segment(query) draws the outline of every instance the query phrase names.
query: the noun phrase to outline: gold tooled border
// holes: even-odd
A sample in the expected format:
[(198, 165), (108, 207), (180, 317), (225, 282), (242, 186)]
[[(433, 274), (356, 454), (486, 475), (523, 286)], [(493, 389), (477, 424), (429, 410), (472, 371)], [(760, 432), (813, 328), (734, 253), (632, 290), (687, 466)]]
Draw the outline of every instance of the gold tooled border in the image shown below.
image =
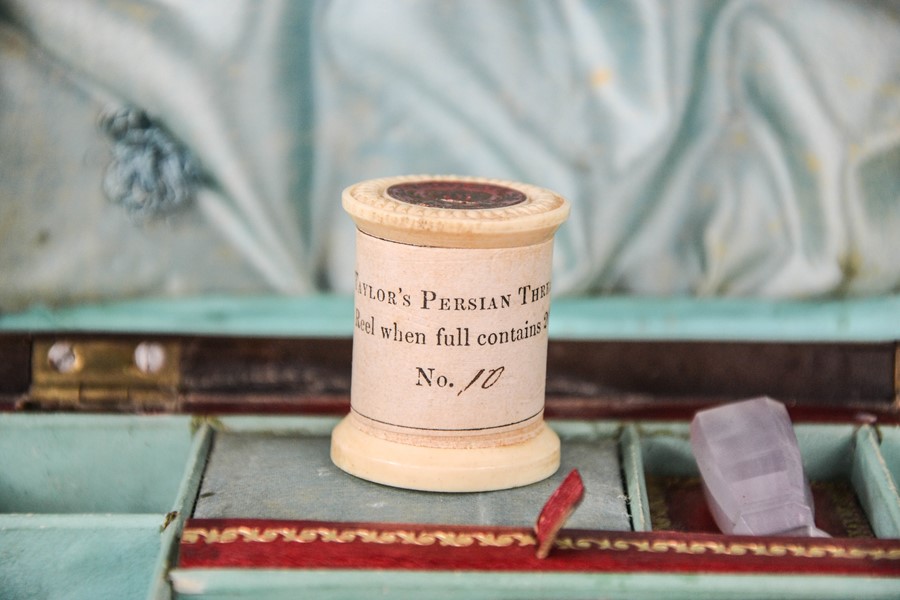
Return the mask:
[[(207, 544), (254, 543), (269, 543), (278, 541), (292, 543), (345, 543), (402, 544), (420, 546), (468, 547), (473, 545), (483, 547), (534, 546), (537, 542), (533, 535), (526, 533), (473, 532), (394, 530), (385, 530), (358, 528), (342, 529), (323, 527), (296, 528), (288, 527), (266, 528), (238, 526), (220, 529), (194, 527), (183, 529), (182, 544), (194, 544), (202, 541)], [(806, 544), (771, 542), (740, 542), (705, 540), (675, 540), (662, 538), (632, 539), (600, 536), (596, 537), (559, 537), (555, 542), (555, 547), (561, 550), (635, 551), (659, 554), (670, 553), (696, 555), (710, 554), (732, 556), (742, 556), (858, 559), (885, 560), (900, 560), (900, 546), (884, 548), (847, 547), (835, 544), (821, 543)]]
[(259, 542), (264, 543), (279, 541), (295, 543), (311, 543), (315, 542), (348, 543), (356, 542), (380, 544), (401, 544), (427, 546), (436, 544), (447, 547), (465, 547), (474, 545), (491, 547), (524, 546), (536, 545), (536, 539), (529, 533), (464, 532), (443, 531), (383, 530), (357, 528), (340, 530), (327, 527), (295, 528), (263, 528), (239, 526), (221, 529), (187, 528), (182, 532), (182, 543), (189, 544), (197, 543), (202, 538), (205, 543)]

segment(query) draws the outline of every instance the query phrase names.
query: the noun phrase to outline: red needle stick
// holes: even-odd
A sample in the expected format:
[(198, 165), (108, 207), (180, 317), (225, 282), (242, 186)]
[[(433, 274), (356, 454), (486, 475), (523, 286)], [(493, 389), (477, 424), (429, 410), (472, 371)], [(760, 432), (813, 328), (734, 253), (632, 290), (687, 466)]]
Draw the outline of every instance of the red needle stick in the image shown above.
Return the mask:
[(537, 558), (543, 559), (548, 556), (558, 532), (581, 501), (584, 493), (584, 487), (582, 479), (577, 469), (573, 469), (558, 488), (552, 494), (542, 509), (535, 526), (535, 531), (538, 542), (538, 547), (536, 553)]

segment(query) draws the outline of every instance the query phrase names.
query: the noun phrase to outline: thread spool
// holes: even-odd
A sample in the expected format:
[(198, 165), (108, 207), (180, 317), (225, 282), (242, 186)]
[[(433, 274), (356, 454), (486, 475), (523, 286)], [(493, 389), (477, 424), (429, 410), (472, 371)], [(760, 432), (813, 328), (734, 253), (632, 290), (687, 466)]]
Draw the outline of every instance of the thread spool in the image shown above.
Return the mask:
[(543, 420), (553, 234), (570, 212), (567, 201), (551, 191), (522, 183), (466, 177), (418, 176), (371, 180), (348, 187), (342, 195), (343, 206), (357, 225), (357, 248), (351, 410), (332, 433), (331, 458), (338, 467), (361, 478), (398, 487), (433, 491), (464, 492), (502, 489), (534, 483), (553, 474), (559, 466), (559, 439)]

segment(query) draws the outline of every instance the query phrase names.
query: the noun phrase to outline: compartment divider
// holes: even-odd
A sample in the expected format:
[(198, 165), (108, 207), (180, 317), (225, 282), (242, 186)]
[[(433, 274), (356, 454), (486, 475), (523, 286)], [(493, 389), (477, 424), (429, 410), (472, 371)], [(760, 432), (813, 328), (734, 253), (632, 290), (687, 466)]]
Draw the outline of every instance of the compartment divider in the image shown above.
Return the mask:
[(167, 516), (167, 521), (162, 529), (160, 549), (155, 564), (150, 588), (147, 596), (147, 600), (169, 600), (172, 596), (168, 578), (168, 571), (175, 563), (178, 544), (185, 520), (192, 514), (197, 498), (214, 436), (213, 428), (207, 423), (203, 423), (195, 432), (190, 451), (173, 509)]
[(851, 474), (851, 481), (877, 538), (900, 538), (900, 495), (880, 449), (876, 432), (871, 426), (865, 425), (855, 433), (855, 449)]
[(628, 500), (633, 531), (648, 531), (652, 530), (650, 517), (649, 502), (645, 477), (640, 435), (636, 427), (632, 424), (627, 424), (623, 429), (619, 439), (620, 461)]

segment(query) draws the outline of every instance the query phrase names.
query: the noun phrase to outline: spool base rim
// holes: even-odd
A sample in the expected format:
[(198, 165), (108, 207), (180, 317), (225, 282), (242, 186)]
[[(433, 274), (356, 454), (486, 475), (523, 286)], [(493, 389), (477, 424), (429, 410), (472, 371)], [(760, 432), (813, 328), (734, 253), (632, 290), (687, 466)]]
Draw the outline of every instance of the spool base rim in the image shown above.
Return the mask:
[(377, 483), (407, 489), (442, 492), (468, 492), (491, 491), (519, 487), (540, 481), (552, 475), (558, 470), (560, 461), (560, 442), (556, 433), (545, 424), (537, 435), (522, 443), (488, 448), (438, 448), (415, 446), (394, 442), (370, 435), (356, 428), (347, 416), (333, 429), (331, 441), (331, 458), (334, 464), (349, 474)]

